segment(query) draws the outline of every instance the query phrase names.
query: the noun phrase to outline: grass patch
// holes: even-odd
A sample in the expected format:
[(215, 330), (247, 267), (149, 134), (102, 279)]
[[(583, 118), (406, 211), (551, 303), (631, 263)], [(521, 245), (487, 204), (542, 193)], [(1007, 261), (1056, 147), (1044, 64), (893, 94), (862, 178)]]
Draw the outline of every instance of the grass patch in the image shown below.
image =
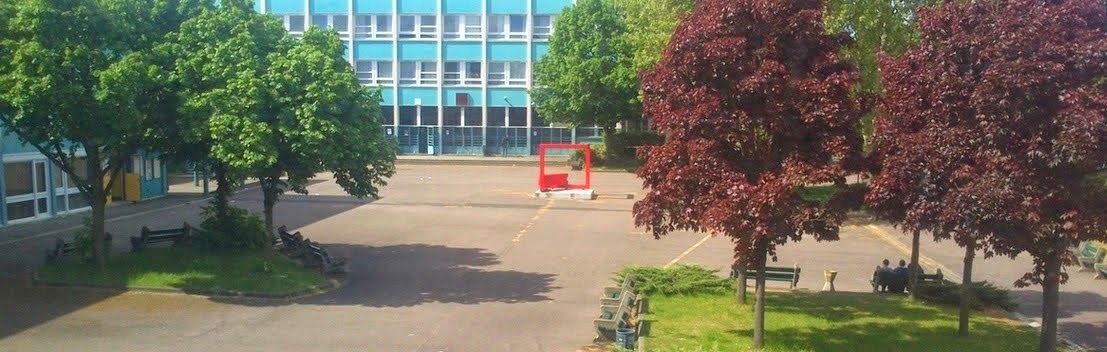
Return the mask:
[(38, 273), (41, 280), (74, 284), (120, 287), (169, 288), (201, 292), (244, 292), (280, 295), (293, 293), (327, 284), (326, 278), (316, 272), (302, 267), (297, 263), (278, 253), (261, 251), (214, 251), (186, 247), (148, 248), (140, 252), (110, 257), (105, 271), (99, 271), (93, 263), (67, 262), (45, 267)]
[(831, 185), (824, 185), (822, 186), (812, 186), (802, 187), (796, 192), (799, 194), (800, 198), (808, 202), (812, 202), (822, 204), (826, 204), (837, 190), (835, 186)]
[[(958, 316), (956, 308), (916, 302), (902, 296), (844, 293), (767, 293), (765, 351), (875, 351), (1023, 351), (1036, 350), (1038, 341), (1036, 332), (1013, 321), (977, 312), (971, 319), (969, 338), (956, 337)], [(750, 350), (752, 338), (752, 289), (750, 295), (751, 304), (746, 306), (737, 305), (733, 294), (674, 296), (650, 296), (649, 327), (647, 349), (656, 352), (705, 352)]]

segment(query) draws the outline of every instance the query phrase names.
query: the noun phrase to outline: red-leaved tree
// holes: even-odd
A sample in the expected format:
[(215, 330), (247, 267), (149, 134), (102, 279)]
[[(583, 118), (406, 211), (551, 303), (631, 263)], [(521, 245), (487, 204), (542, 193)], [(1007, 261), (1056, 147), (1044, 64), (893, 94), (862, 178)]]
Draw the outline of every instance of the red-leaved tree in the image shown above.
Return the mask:
[(1060, 270), (1067, 247), (1081, 240), (1105, 238), (1107, 215), (1106, 196), (1102, 182), (1091, 182), (1091, 176), (1107, 164), (1107, 88), (1101, 81), (1107, 74), (1107, 15), (1098, 0), (985, 0), (968, 3), (949, 2), (937, 8), (919, 11), (921, 44), (897, 59), (883, 58), (882, 69), (886, 94), (878, 108), (874, 155), (878, 169), (866, 202), (883, 217), (898, 222), (903, 229), (929, 231), (939, 236), (948, 236), (967, 248), (966, 272), (971, 274), (971, 255), (975, 249), (989, 255), (1014, 256), (1025, 251), (1035, 258), (1035, 268), (1015, 285), (1041, 284), (1043, 288), (1043, 319), (1040, 350), (1055, 351), (1058, 287), (1066, 278)]
[(819, 240), (836, 240), (845, 212), (837, 198), (828, 204), (806, 201), (796, 192), (805, 185), (830, 183), (845, 187), (845, 176), (861, 166), (859, 120), (866, 107), (850, 90), (859, 80), (856, 68), (839, 54), (848, 36), (829, 36), (824, 32), (821, 1), (709, 0), (698, 2), (696, 9), (680, 24), (656, 69), (642, 73), (645, 112), (656, 129), (668, 137), (662, 146), (640, 149), (639, 156), (645, 163), (636, 171), (649, 193), (633, 207), (636, 225), (645, 227), (658, 237), (679, 229), (730, 236), (735, 244), (735, 265), (758, 269), (753, 339), (755, 348), (762, 346), (764, 325), (764, 267), (768, 256), (775, 258), (776, 247), (810, 234)]

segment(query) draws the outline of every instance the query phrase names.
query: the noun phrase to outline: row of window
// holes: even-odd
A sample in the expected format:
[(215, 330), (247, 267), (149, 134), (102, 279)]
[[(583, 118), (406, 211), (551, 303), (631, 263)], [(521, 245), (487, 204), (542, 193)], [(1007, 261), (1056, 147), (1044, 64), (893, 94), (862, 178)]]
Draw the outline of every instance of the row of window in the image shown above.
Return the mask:
[[(476, 61), (445, 61), (442, 68), (442, 85), (450, 86), (465, 85), (480, 85), (486, 78), (488, 86), (527, 86), (527, 63), (523, 61), (496, 61), (488, 62), (486, 68), (483, 63)], [(437, 85), (439, 77), (438, 61), (399, 61), (399, 84), (410, 85)], [(355, 64), (355, 72), (361, 84), (376, 85), (389, 85), (393, 83), (393, 61), (357, 60)]]
[[(527, 126), (528, 108), (518, 107), (487, 107), (487, 116), (483, 115), (485, 110), (480, 107), (465, 107), (401, 106), (398, 112), (399, 118), (398, 122), (393, 114), (397, 110), (392, 106), (382, 106), (383, 124), (387, 126), (396, 125), (396, 121), (399, 126), (437, 126), (439, 122), (438, 117), (439, 109), (442, 109), (442, 126), (465, 126), (476, 127), (486, 123), (488, 127), (503, 127), (507, 126), (522, 127)], [(531, 108), (530, 120), (533, 127), (545, 127), (551, 125), (542, 119), (537, 112)]]
[[(483, 39), (485, 34), (490, 39), (527, 39), (528, 15), (487, 15), (487, 32), (485, 32), (485, 16), (475, 15), (443, 15), (442, 20), (442, 38), (447, 39)], [(355, 39), (391, 39), (395, 35), (402, 39), (438, 39), (438, 16), (430, 15), (401, 15), (394, 34), (392, 15), (355, 15), (353, 30)], [(349, 15), (311, 15), (311, 25), (326, 29), (334, 29), (344, 38), (350, 38)], [(534, 15), (531, 36), (538, 40), (547, 40), (553, 30), (554, 15)], [(305, 15), (279, 15), (286, 29), (293, 34), (301, 34), (305, 29)]]

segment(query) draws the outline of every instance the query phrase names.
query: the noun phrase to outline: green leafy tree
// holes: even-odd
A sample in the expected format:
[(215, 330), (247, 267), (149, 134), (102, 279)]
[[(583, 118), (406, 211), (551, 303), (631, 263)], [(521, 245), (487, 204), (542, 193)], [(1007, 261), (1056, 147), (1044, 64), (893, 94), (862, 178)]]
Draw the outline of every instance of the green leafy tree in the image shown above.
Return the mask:
[(627, 40), (632, 47), (634, 52), (633, 59), (635, 71), (640, 71), (650, 69), (661, 59), (661, 54), (667, 45), (678, 24), (695, 6), (695, 0), (615, 0), (615, 4), (625, 15), (625, 22), (628, 29)]
[(0, 121), (5, 129), (35, 148), (70, 177), (92, 208), (91, 225), (95, 261), (102, 269), (106, 261), (104, 246), (105, 204), (116, 173), (144, 144), (151, 135), (159, 132), (150, 116), (160, 111), (157, 107), (165, 103), (149, 93), (157, 90), (158, 81), (145, 60), (151, 49), (186, 19), (208, 5), (202, 1), (176, 0), (10, 0), (0, 8), (0, 53), (0, 107)]
[(581, 0), (575, 5), (566, 9), (556, 23), (554, 32), (549, 41), (549, 52), (535, 65), (536, 87), (531, 93), (536, 109), (548, 121), (578, 126), (596, 125), (603, 128), (605, 141), (610, 138), (619, 122), (633, 122), (641, 119), (641, 104), (638, 98), (639, 87), (633, 60), (634, 51), (627, 39), (627, 24), (611, 0)]
[(257, 178), (262, 186), (266, 228), (271, 232), (273, 225), (273, 208), (286, 189), (305, 194), (307, 181), (319, 172), (332, 171), (338, 184), (350, 194), (358, 197), (377, 196), (378, 189), (394, 172), (395, 146), (384, 137), (380, 119), (379, 92), (361, 86), (343, 55), (344, 48), (334, 31), (309, 30), (300, 40), (289, 37), (276, 19), (253, 11), (249, 2), (234, 0), (224, 2), (218, 10), (210, 11), (185, 24), (171, 49), (179, 58), (174, 73), (183, 88), (183, 108), (189, 117), (181, 129), (190, 143), (208, 146), (211, 158), (222, 180), (229, 184), (245, 176)]

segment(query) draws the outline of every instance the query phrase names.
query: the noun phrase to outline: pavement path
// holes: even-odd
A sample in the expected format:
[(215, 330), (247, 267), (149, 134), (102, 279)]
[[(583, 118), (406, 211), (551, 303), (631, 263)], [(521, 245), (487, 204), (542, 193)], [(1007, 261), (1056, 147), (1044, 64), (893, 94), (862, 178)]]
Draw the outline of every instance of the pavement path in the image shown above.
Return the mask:
[[(231, 300), (191, 296), (31, 287), (26, 275), (41, 264), (41, 253), (55, 235), (75, 223), (73, 217), (0, 229), (0, 332), (0, 351), (106, 351), (129, 350), (168, 351), (215, 349), (241, 351), (304, 350), (443, 351), (571, 351), (591, 343), (598, 296), (616, 269), (629, 264), (695, 263), (722, 270), (730, 266), (733, 247), (728, 239), (689, 233), (674, 233), (658, 241), (634, 227), (630, 210), (634, 201), (619, 196), (639, 193), (639, 182), (627, 173), (594, 173), (593, 183), (601, 197), (593, 201), (533, 199), (534, 168), (403, 165), (376, 202), (345, 196), (334, 182), (320, 181), (309, 186), (310, 195), (286, 195), (276, 207), (277, 222), (320, 242), (337, 255), (351, 259), (347, 285), (326, 294), (292, 301)], [(804, 267), (800, 289), (817, 290), (823, 286), (822, 269), (838, 270), (838, 290), (869, 291), (868, 277), (879, 259), (905, 257), (895, 229), (854, 226), (845, 228), (838, 243), (807, 241), (788, 244), (778, 252), (779, 263)], [(145, 225), (154, 228), (197, 222), (203, 198), (187, 195), (109, 209), (109, 229), (121, 240)], [(1107, 283), (1077, 276), (1063, 288), (1064, 331), (1089, 331), (1075, 336), (1102, 346)], [(978, 260), (976, 275), (1000, 283), (1010, 282), (1027, 267), (1025, 259)], [(924, 242), (923, 253), (936, 264), (960, 273), (959, 249)], [(261, 194), (249, 188), (233, 197), (236, 205), (259, 211)], [(1029, 314), (1034, 312), (1034, 289), (1016, 292)], [(127, 250), (126, 240), (115, 243), (117, 253)]]

